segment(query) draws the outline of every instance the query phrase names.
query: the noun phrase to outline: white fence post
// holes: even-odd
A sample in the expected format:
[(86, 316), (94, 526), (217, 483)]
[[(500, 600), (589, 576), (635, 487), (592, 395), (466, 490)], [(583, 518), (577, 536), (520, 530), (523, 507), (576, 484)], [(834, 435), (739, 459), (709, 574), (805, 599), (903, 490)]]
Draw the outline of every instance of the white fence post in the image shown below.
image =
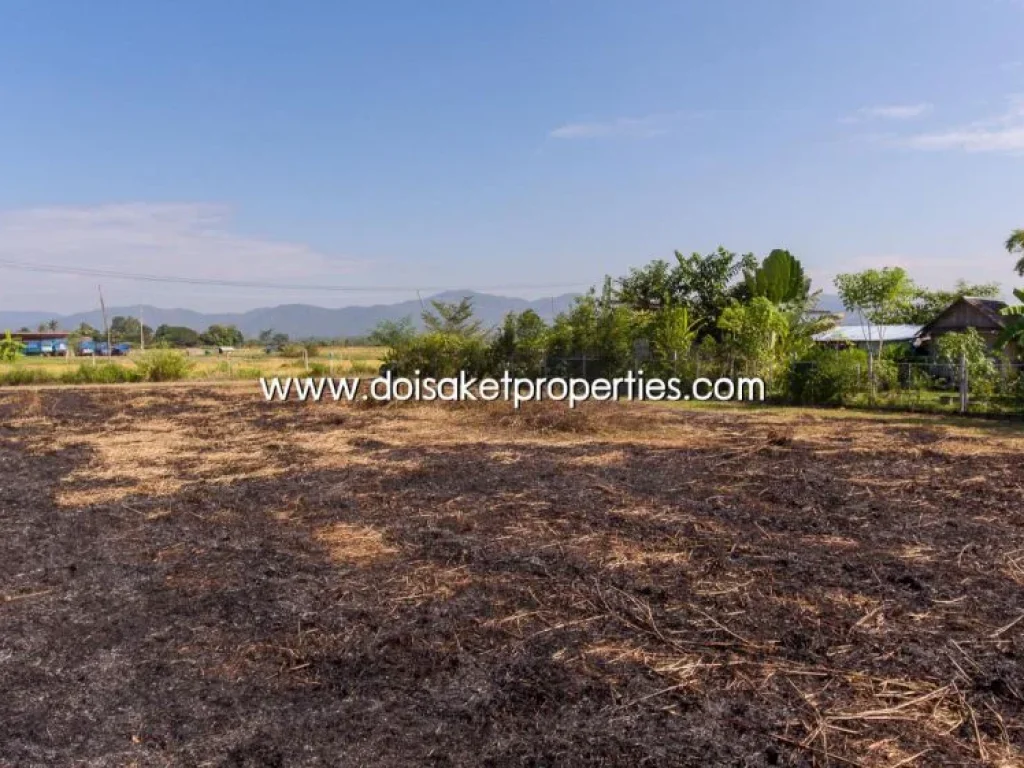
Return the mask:
[(969, 406), (969, 396), (968, 373), (966, 355), (961, 353), (959, 364), (960, 370), (960, 414), (966, 414)]

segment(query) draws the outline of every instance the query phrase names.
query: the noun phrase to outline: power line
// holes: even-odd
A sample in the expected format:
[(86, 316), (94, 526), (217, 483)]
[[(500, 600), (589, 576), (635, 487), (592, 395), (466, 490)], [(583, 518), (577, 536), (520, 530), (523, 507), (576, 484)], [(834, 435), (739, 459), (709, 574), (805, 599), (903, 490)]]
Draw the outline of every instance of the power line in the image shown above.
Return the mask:
[[(349, 286), (322, 284), (292, 284), (177, 276), (159, 275), (82, 267), (75, 267), (23, 262), (0, 259), (0, 266), (24, 271), (151, 282), (266, 289), (296, 291), (371, 293), (392, 292), (414, 292), (418, 290), (439, 291), (450, 290), (450, 286)], [(510, 290), (537, 290), (557, 288), (578, 288), (590, 284), (583, 282), (569, 283), (519, 284), (512, 283), (478, 287), (473, 290), (481, 291)]]

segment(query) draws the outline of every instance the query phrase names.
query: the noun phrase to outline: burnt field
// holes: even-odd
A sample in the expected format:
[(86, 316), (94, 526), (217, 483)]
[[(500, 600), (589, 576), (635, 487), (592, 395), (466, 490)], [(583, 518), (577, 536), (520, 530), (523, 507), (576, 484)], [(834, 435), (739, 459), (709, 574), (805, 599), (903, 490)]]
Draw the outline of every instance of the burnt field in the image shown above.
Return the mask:
[(0, 394), (0, 766), (590, 765), (653, 766), (1021, 766), (1024, 757), (1024, 432), (992, 424), (776, 411), (535, 405), (515, 415), (509, 407), (366, 407), (260, 402), (253, 387), (233, 390), (177, 389), (54, 390)]

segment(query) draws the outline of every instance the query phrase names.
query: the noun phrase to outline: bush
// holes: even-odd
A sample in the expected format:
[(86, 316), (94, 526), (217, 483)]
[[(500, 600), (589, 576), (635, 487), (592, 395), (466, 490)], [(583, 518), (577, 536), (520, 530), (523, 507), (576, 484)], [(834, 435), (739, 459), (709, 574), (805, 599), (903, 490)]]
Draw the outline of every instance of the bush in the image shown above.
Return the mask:
[(0, 386), (14, 386), (38, 384), (55, 383), (58, 379), (44, 369), (32, 368), (20, 368), (16, 367), (0, 375)]
[(402, 346), (388, 351), (383, 367), (398, 376), (414, 376), (418, 370), (419, 375), (436, 378), (457, 376), (463, 370), (476, 375), (488, 374), (488, 346), (479, 337), (436, 331), (421, 335)]
[[(793, 364), (788, 377), (788, 387), (789, 399), (796, 404), (807, 405), (841, 405), (848, 401), (863, 388), (867, 386), (868, 356), (864, 350), (856, 349), (837, 350), (829, 349), (817, 349), (803, 359)], [(889, 363), (895, 374), (895, 366), (889, 361), (884, 361)], [(883, 370), (883, 374), (888, 378), (888, 373)]]
[(366, 360), (352, 360), (345, 372), (353, 376), (367, 375), (372, 375), (376, 376), (380, 371), (381, 366)]
[(319, 355), (320, 351), (319, 347), (312, 343), (289, 343), (281, 347), (277, 354), (282, 357), (291, 358), (315, 357)]
[(134, 369), (111, 362), (104, 362), (99, 364), (80, 364), (77, 369), (66, 373), (60, 378), (64, 383), (73, 384), (110, 384), (136, 382), (142, 380), (141, 374)]
[(240, 379), (260, 379), (263, 375), (262, 371), (258, 368), (254, 367), (239, 367), (233, 371), (233, 378)]
[(186, 356), (172, 350), (155, 350), (147, 353), (135, 362), (136, 372), (142, 380), (152, 382), (178, 381), (187, 378), (193, 366)]

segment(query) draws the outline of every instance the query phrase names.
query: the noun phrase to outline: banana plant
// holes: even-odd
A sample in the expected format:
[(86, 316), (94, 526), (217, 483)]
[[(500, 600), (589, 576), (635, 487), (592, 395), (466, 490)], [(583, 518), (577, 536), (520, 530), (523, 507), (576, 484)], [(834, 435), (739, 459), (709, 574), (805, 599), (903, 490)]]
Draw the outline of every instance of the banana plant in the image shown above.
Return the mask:
[(1001, 310), (1001, 314), (1009, 318), (1006, 326), (997, 337), (996, 345), (1001, 348), (1011, 343), (1015, 343), (1020, 347), (1024, 348), (1024, 289), (1014, 289), (1014, 296), (1022, 303), (1015, 305), (1009, 306)]

